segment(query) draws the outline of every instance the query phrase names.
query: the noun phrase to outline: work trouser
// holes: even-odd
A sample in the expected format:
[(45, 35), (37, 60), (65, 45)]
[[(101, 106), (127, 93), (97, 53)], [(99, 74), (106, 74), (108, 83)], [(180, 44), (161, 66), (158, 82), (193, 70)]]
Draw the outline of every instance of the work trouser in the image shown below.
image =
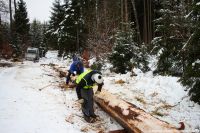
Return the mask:
[(84, 115), (88, 116), (92, 116), (96, 115), (94, 114), (94, 110), (93, 105), (94, 107), (94, 102), (93, 97), (94, 93), (92, 88), (88, 89), (85, 89), (81, 88), (81, 95), (84, 100), (83, 104), (82, 105), (82, 111)]

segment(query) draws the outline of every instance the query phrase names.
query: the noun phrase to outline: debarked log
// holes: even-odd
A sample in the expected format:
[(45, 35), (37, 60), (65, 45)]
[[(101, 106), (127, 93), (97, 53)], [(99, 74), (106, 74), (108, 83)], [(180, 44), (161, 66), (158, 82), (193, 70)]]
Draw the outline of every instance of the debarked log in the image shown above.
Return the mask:
[(143, 110), (132, 104), (121, 99), (105, 90), (102, 90), (101, 93), (97, 94), (95, 94), (94, 99), (97, 104), (106, 112), (111, 116), (127, 131), (133, 133), (179, 133), (182, 131), (178, 130), (177, 129), (177, 128), (173, 126), (168, 123), (158, 119), (151, 115), (147, 113)]

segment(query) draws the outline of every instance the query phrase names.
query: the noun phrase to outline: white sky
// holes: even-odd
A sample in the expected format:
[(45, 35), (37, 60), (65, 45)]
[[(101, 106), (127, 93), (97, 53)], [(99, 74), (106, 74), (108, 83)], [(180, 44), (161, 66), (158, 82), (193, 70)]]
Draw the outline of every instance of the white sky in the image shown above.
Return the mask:
[(27, 6), (28, 16), (31, 22), (35, 17), (38, 20), (42, 21), (40, 22), (48, 21), (51, 13), (50, 13), (52, 5), (52, 3), (56, 0), (23, 0), (25, 1)]

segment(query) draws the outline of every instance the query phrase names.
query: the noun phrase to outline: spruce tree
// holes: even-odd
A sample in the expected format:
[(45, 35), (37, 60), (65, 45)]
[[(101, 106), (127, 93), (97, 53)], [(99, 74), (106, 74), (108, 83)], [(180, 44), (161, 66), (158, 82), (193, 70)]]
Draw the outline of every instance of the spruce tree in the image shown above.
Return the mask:
[(55, 32), (60, 28), (60, 23), (63, 21), (65, 13), (64, 10), (63, 5), (62, 5), (60, 0), (55, 0), (55, 2), (53, 4), (51, 15), (49, 25), (50, 23), (49, 28)]
[(47, 32), (49, 28), (47, 27), (49, 26), (47, 22), (44, 22), (42, 25), (42, 37), (43, 41), (42, 39), (43, 44), (42, 42), (42, 48), (43, 46), (46, 50), (47, 52), (48, 47), (49, 39), (48, 41), (49, 38)]
[(148, 66), (146, 52), (146, 48), (142, 45), (137, 44), (135, 40), (136, 40), (135, 35), (136, 32), (134, 30), (130, 29), (129, 31), (118, 31), (115, 37), (115, 44), (113, 48), (112, 52), (109, 57), (110, 62), (113, 64), (113, 69), (114, 67), (115, 72), (124, 74), (125, 73), (132, 70), (134, 68), (138, 68), (145, 72), (146, 71), (148, 70)]
[(158, 12), (159, 17), (158, 18), (154, 20), (155, 24), (156, 27), (155, 32), (156, 37), (153, 39), (152, 43), (154, 47), (152, 51), (153, 53), (158, 55), (159, 58), (157, 68), (155, 72), (157, 72), (161, 74), (165, 74), (178, 75), (180, 76), (183, 72), (182, 60), (178, 53), (181, 49), (185, 40), (186, 37), (184, 37), (185, 21), (183, 8), (183, 4), (179, 1), (175, 1), (171, 2), (170, 0), (161, 0), (159, 4), (161, 5), (161, 7)]
[(3, 39), (4, 41), (3, 36), (3, 31), (2, 33), (3, 29), (3, 26), (0, 22), (0, 32), (1, 30), (0, 35), (0, 48), (1, 48), (3, 44)]
[(189, 13), (189, 18), (191, 21), (192, 26), (191, 29), (192, 33), (188, 40), (185, 44), (182, 49), (182, 51), (185, 57), (185, 67), (183, 76), (181, 79), (182, 83), (190, 88), (189, 93), (190, 97), (191, 95), (191, 100), (200, 104), (200, 4), (199, 0), (194, 0), (192, 10), (190, 15)]
[(31, 24), (30, 28), (31, 42), (31, 46), (33, 47), (37, 47), (37, 48), (41, 47), (43, 41), (42, 28), (42, 23), (41, 25), (40, 21), (37, 21), (35, 18)]
[(0, 24), (0, 47), (1, 49), (4, 43), (8, 43), (10, 38), (9, 31), (9, 27), (8, 23), (4, 23)]
[(73, 0), (69, 2), (67, 1), (65, 4), (65, 11), (66, 13), (65, 18), (63, 22), (63, 26), (61, 36), (62, 34), (65, 39), (64, 41), (65, 45), (66, 46), (64, 46), (67, 52), (74, 51), (79, 51), (81, 46), (83, 45), (85, 41), (84, 42), (85, 38), (83, 36), (84, 29), (84, 22), (83, 18), (84, 2), (83, 0)]
[(59, 56), (61, 56), (63, 52), (63, 48), (61, 47), (62, 45), (61, 38), (62, 40), (61, 36), (62, 22), (63, 21), (65, 16), (65, 12), (60, 0), (55, 0), (55, 2), (53, 4), (51, 15), (49, 23), (49, 28), (48, 33), (47, 33), (50, 38), (49, 39), (49, 43), (50, 47), (55, 48), (53, 49), (58, 49), (59, 51)]
[(76, 32), (74, 18), (73, 19), (74, 14), (74, 10), (72, 6), (72, 1), (68, 2), (67, 0), (64, 5), (65, 12), (65, 16), (61, 24), (62, 24), (62, 27), (60, 33), (61, 38), (60, 41), (62, 41), (62, 48), (66, 48), (64, 49), (68, 52), (73, 51), (75, 51), (76, 41)]
[(29, 41), (29, 34), (30, 26), (28, 17), (27, 13), (26, 4), (23, 0), (19, 0), (17, 6), (16, 11), (14, 17), (14, 22), (15, 38), (14, 45), (16, 49), (16, 51), (19, 55), (19, 52), (24, 52), (25, 50), (28, 45)]

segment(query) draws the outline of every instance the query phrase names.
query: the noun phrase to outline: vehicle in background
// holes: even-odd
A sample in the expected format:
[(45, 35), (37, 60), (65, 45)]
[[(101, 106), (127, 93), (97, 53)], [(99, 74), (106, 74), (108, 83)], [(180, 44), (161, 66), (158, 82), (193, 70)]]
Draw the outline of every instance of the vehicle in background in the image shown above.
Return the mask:
[(25, 58), (26, 60), (35, 61), (39, 60), (39, 49), (37, 48), (32, 47), (28, 47), (27, 50), (27, 52), (25, 54)]

